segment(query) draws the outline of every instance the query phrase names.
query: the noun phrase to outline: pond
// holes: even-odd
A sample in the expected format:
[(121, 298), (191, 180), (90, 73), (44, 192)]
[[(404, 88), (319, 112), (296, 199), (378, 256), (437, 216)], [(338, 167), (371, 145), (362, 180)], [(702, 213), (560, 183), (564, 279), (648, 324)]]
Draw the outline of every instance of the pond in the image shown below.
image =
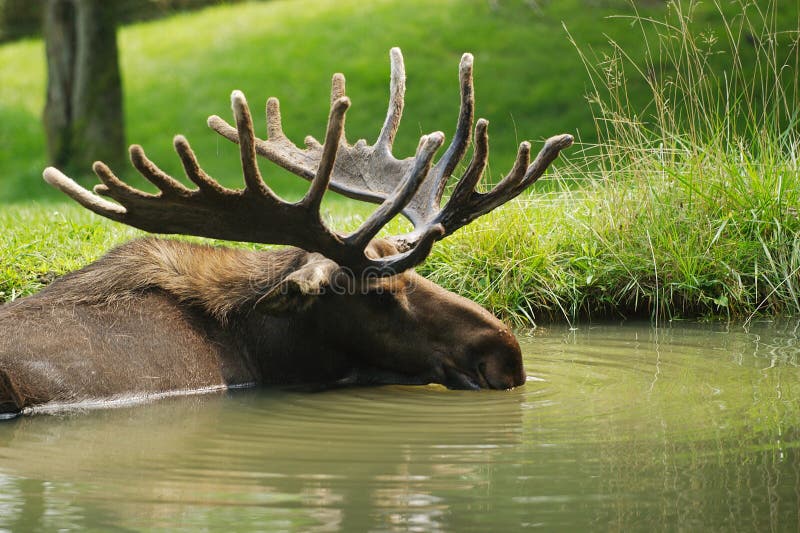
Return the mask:
[(720, 530), (795, 531), (800, 529), (800, 323), (780, 322), (743, 326), (682, 323), (656, 329), (647, 324), (541, 328), (529, 336), (520, 336), (530, 381), (514, 391), (449, 391), (438, 386), (364, 388), (313, 393), (267, 390), (245, 390), (169, 399), (132, 407), (20, 418), (0, 424), (0, 529), (27, 531), (68, 528), (86, 530), (262, 530), (347, 531), (388, 530), (506, 531), (540, 527), (547, 530)]

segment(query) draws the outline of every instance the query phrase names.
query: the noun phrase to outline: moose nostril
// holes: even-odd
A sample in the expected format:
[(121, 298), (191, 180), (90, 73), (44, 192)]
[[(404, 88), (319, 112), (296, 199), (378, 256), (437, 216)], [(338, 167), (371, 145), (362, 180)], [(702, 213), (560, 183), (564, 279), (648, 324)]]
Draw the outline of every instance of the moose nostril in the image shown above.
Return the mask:
[(493, 389), (506, 390), (521, 385), (525, 382), (525, 376), (520, 363), (519, 370), (510, 367), (502, 361), (490, 358), (478, 362), (475, 367), (478, 379), (481, 383), (482, 387)]
[(492, 386), (488, 379), (486, 374), (487, 370), (486, 361), (482, 361), (478, 363), (476, 368), (479, 380), (481, 380), (486, 387), (491, 388)]

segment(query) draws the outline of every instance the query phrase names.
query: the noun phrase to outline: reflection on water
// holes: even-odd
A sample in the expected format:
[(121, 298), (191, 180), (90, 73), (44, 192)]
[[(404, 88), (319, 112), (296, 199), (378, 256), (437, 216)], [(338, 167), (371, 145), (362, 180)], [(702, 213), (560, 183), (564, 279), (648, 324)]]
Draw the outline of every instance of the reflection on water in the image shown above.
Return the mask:
[(738, 327), (683, 325), (655, 330), (646, 325), (583, 327), (575, 331), (555, 327), (522, 339), (530, 382), (514, 391), (451, 392), (439, 387), (389, 387), (334, 391), (314, 394), (261, 390), (172, 399), (138, 407), (18, 419), (0, 424), (0, 528), (23, 531), (58, 529), (133, 530), (149, 529), (336, 530), (502, 531), (539, 526), (549, 529), (581, 529), (800, 530), (800, 324), (756, 324), (746, 331)]

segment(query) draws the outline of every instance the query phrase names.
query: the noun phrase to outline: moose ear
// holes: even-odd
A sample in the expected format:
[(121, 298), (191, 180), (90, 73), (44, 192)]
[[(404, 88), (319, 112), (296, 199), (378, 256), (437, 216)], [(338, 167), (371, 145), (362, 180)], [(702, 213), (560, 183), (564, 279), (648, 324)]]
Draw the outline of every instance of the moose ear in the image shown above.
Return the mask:
[(281, 314), (302, 311), (308, 308), (318, 296), (324, 293), (325, 289), (331, 285), (331, 281), (336, 271), (340, 268), (337, 263), (317, 253), (310, 253), (303, 264), (291, 272), (257, 300), (255, 307), (258, 311), (270, 314)]
[(370, 242), (365, 250), (365, 254), (368, 258), (373, 259), (388, 257), (400, 253), (400, 251), (395, 244), (385, 239), (375, 239)]

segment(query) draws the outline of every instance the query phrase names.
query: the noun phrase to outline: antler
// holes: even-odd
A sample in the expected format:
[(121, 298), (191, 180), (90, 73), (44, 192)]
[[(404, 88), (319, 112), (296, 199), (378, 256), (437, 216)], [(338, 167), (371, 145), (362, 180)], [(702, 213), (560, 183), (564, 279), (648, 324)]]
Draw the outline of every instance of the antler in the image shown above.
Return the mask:
[[(441, 159), (434, 166), (433, 157), (445, 140), (441, 131), (421, 137), (415, 156), (398, 161), (390, 151), (401, 119), (406, 77), (400, 49), (391, 49), (391, 86), (388, 113), (376, 143), (370, 146), (363, 139), (350, 146), (344, 136), (344, 118), (351, 101), (345, 96), (345, 79), (340, 73), (333, 76), (330, 113), (324, 143), (307, 136), (305, 149), (300, 149), (283, 134), (278, 99), (270, 98), (267, 103), (267, 141), (255, 137), (250, 112), (243, 94), (235, 90), (231, 97), (236, 127), (213, 115), (207, 123), (220, 134), (239, 145), (245, 189), (226, 189), (202, 170), (185, 137), (175, 136), (174, 145), (188, 177), (198, 188), (189, 189), (154, 165), (137, 144), (130, 147), (132, 165), (161, 191), (154, 195), (124, 184), (104, 163), (96, 162), (92, 168), (103, 183), (94, 187), (94, 192), (112, 198), (116, 204), (91, 193), (52, 166), (43, 171), (45, 180), (97, 214), (151, 232), (184, 234), (230, 240), (293, 245), (322, 254), (355, 272), (384, 276), (395, 274), (421, 263), (429, 253), (434, 242), (518, 195), (542, 175), (561, 150), (573, 143), (570, 134), (549, 138), (533, 163), (529, 164), (530, 143), (522, 142), (512, 171), (487, 193), (475, 192), (488, 160), (488, 122), (480, 118), (475, 127), (475, 147), (473, 157), (444, 208), (439, 208), (445, 185), (469, 147), (474, 111), (471, 54), (464, 54), (460, 63), (461, 107), (454, 137)], [(327, 187), (354, 198), (379, 203), (380, 207), (352, 234), (344, 235), (327, 228), (320, 216), (320, 203)], [(257, 154), (312, 182), (307, 193), (301, 201), (291, 204), (279, 198), (262, 179), (256, 160)], [(365, 249), (382, 227), (401, 211), (414, 224), (413, 233), (392, 237), (402, 252), (390, 257), (374, 259), (365, 256)]]
[[(572, 144), (573, 137), (565, 134), (549, 138), (534, 161), (530, 164), (530, 142), (520, 143), (516, 160), (510, 172), (490, 192), (482, 193), (475, 190), (482, 177), (488, 161), (488, 121), (480, 118), (475, 126), (475, 147), (472, 159), (445, 206), (439, 207), (447, 182), (467, 151), (474, 117), (473, 56), (467, 53), (462, 56), (459, 71), (461, 91), (461, 106), (453, 139), (444, 154), (431, 169), (414, 196), (401, 211), (414, 224), (414, 231), (407, 235), (392, 237), (402, 250), (416, 247), (430, 228), (438, 224), (444, 228), (443, 238), (475, 219), (514, 198), (537, 180), (562, 150)], [(352, 198), (374, 202), (384, 201), (396, 187), (400, 176), (404, 176), (415, 163), (417, 156), (399, 160), (392, 155), (392, 145), (401, 120), (405, 94), (405, 70), (400, 48), (390, 50), (391, 70), (390, 96), (386, 119), (375, 144), (369, 146), (363, 139), (350, 146), (343, 135), (329, 185), (334, 190)], [(283, 133), (278, 99), (270, 98), (266, 107), (268, 139), (255, 139), (256, 152), (296, 175), (311, 180), (323, 153), (323, 145), (309, 135), (305, 140), (305, 150), (296, 146)], [(218, 116), (212, 116), (207, 120), (210, 127), (234, 143), (240, 142), (237, 130)], [(331, 102), (345, 96), (345, 80), (343, 74), (335, 74), (332, 81)]]
[(369, 271), (372, 275), (387, 276), (401, 272), (422, 262), (429, 253), (434, 241), (444, 232), (440, 225), (431, 225), (416, 248), (387, 258), (370, 259), (363, 253), (369, 243), (383, 226), (409, 202), (429, 171), (433, 157), (445, 138), (439, 131), (422, 137), (413, 163), (403, 175), (394, 191), (385, 198), (381, 206), (352, 234), (344, 235), (331, 231), (320, 218), (320, 203), (329, 183), (344, 125), (344, 116), (351, 103), (347, 97), (336, 98), (332, 103), (324, 144), (311, 185), (303, 199), (295, 203), (283, 202), (263, 180), (258, 169), (252, 119), (244, 95), (235, 90), (231, 97), (240, 149), (245, 188), (240, 190), (227, 189), (204, 172), (185, 138), (179, 135), (174, 138), (174, 145), (189, 179), (197, 185), (197, 189), (190, 190), (160, 169), (146, 157), (140, 145), (130, 146), (132, 165), (161, 191), (157, 194), (150, 194), (131, 187), (122, 181), (102, 162), (95, 162), (93, 170), (103, 183), (94, 187), (94, 192), (113, 198), (118, 204), (106, 200), (90, 192), (52, 166), (44, 170), (44, 179), (88, 209), (104, 217), (151, 232), (182, 234), (249, 242), (295, 245), (307, 250), (318, 252), (357, 273)]

